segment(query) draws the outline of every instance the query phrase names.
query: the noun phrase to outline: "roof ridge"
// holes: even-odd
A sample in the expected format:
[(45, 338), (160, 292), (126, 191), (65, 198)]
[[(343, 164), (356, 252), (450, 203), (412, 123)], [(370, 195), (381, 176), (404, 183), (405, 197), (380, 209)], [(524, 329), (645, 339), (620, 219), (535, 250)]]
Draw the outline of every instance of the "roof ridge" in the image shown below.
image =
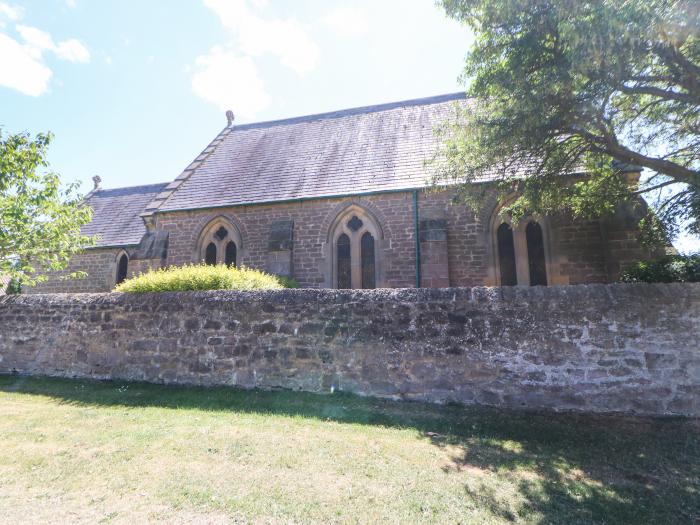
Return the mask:
[(252, 123), (236, 125), (232, 127), (232, 131), (250, 129), (254, 129), (305, 122), (338, 118), (360, 114), (386, 111), (402, 107), (434, 104), (467, 98), (465, 92), (455, 92), (447, 94), (384, 103), (372, 105), (355, 107), (319, 113)]
[(131, 189), (145, 188), (159, 186), (165, 186), (169, 184), (169, 181), (154, 183), (139, 185), (127, 186), (112, 188), (100, 188), (93, 192), (93, 195), (99, 193), (103, 192), (120, 190)]

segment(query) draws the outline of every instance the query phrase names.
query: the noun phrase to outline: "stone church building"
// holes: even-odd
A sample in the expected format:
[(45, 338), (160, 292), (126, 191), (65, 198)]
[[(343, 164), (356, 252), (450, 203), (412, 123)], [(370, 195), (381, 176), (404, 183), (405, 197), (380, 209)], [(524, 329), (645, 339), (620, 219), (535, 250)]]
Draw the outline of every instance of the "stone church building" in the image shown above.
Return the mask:
[(500, 217), (498, 202), (476, 214), (463, 204), (453, 204), (454, 188), (430, 189), (430, 161), (438, 144), (433, 129), (453, 114), (455, 104), (464, 104), (464, 94), (453, 94), (273, 121), (234, 126), (232, 113), (227, 115), (229, 123), (173, 182), (104, 190), (98, 185), (85, 197), (95, 214), (83, 233), (97, 236), (96, 244), (73, 258), (68, 271), (84, 270), (88, 278), (62, 281), (55, 276), (28, 292), (107, 292), (128, 276), (152, 268), (201, 262), (242, 265), (294, 277), (302, 287), (372, 288), (379, 287), (433, 287), (493, 285), (548, 285), (613, 282), (626, 265), (649, 256), (637, 242), (636, 219), (627, 212), (606, 220), (573, 221), (562, 217), (529, 217), (514, 225)]

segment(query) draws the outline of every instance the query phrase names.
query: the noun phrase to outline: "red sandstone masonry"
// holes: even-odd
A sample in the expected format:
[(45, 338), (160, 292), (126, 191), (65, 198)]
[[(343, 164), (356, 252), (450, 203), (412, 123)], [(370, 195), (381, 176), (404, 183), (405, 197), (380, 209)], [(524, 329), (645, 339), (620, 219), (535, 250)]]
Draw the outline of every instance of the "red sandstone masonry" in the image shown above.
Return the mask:
[(382, 254), (387, 287), (411, 287), (415, 282), (415, 246), (411, 193), (393, 193), (350, 199), (324, 199), (286, 203), (167, 213), (158, 216), (157, 228), (170, 232), (168, 263), (177, 265), (196, 261), (195, 245), (200, 232), (210, 221), (220, 216), (230, 218), (239, 227), (243, 240), (241, 263), (249, 267), (265, 269), (268, 255), (267, 245), (272, 222), (291, 219), (294, 223), (293, 265), (295, 277), (303, 287), (323, 287), (327, 285), (327, 275), (330, 269), (327, 244), (328, 227), (339, 211), (339, 205), (352, 202), (362, 205), (375, 215), (385, 234), (385, 247)]
[[(198, 261), (196, 246), (201, 231), (211, 220), (223, 215), (235, 224), (241, 233), (242, 245), (239, 249), (239, 263), (263, 270), (268, 266), (268, 241), (273, 221), (294, 221), (293, 269), (295, 277), (302, 287), (319, 288), (331, 286), (330, 249), (327, 245), (329, 229), (334, 219), (352, 202), (361, 206), (375, 216), (384, 233), (384, 247), (380, 254), (385, 286), (395, 288), (415, 286), (416, 272), (413, 196), (411, 192), (397, 192), (347, 198), (319, 199), (262, 205), (164, 213), (156, 215), (156, 227), (170, 232), (167, 265), (179, 265)], [(423, 286), (476, 286), (494, 283), (495, 263), (489, 226), (492, 209), (486, 208), (478, 215), (464, 205), (452, 204), (454, 190), (418, 192), (420, 219), (444, 219), (447, 224), (447, 280), (444, 276), (444, 246), (439, 245), (439, 254), (429, 253), (431, 243), (426, 244), (422, 257), (425, 267)], [(625, 222), (573, 221), (562, 218), (551, 218), (549, 231), (552, 250), (558, 265), (558, 275), (549, 277), (553, 283), (604, 283), (616, 280), (621, 269), (632, 263), (652, 255), (638, 244), (634, 228)], [(26, 293), (57, 292), (94, 292), (111, 290), (114, 284), (117, 249), (94, 249), (75, 257), (69, 271), (83, 270), (90, 274), (86, 280), (60, 281), (54, 278), (35, 289), (27, 289)], [(133, 264), (130, 271), (144, 267)]]
[[(68, 268), (64, 271), (51, 274), (48, 280), (33, 287), (23, 287), (23, 293), (59, 293), (64, 292), (75, 293), (106, 292), (112, 290), (116, 276), (116, 262), (117, 256), (121, 251), (120, 249), (100, 248), (86, 251), (73, 257), (70, 262)], [(78, 271), (87, 272), (87, 277), (79, 279), (64, 279), (66, 275)]]

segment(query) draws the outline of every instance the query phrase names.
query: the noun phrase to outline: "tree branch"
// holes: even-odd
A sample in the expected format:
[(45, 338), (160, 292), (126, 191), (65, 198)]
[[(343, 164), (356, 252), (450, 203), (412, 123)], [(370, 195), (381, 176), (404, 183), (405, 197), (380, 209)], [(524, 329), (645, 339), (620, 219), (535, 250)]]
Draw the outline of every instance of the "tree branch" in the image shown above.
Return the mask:
[(671, 100), (693, 104), (700, 102), (700, 100), (690, 94), (682, 93), (670, 90), (665, 90), (660, 88), (649, 86), (627, 86), (623, 84), (620, 90), (627, 94), (648, 95), (656, 96), (665, 100)]
[(673, 162), (658, 158), (647, 156), (629, 149), (619, 143), (615, 137), (610, 135), (604, 136), (595, 135), (583, 129), (572, 129), (571, 132), (579, 135), (590, 142), (592, 146), (600, 153), (607, 154), (622, 162), (636, 164), (643, 166), (676, 179), (677, 182), (683, 182), (692, 186), (696, 187), (700, 186), (700, 172), (688, 168)]
[(671, 180), (663, 183), (661, 183), (651, 187), (640, 189), (636, 191), (632, 192), (632, 194), (636, 195), (640, 195), (646, 193), (657, 190), (670, 185), (672, 184), (676, 184), (679, 182), (675, 180)]
[(675, 80), (690, 92), (696, 94), (700, 94), (700, 67), (689, 60), (680, 52), (673, 47), (658, 43), (652, 46), (653, 51), (665, 62), (668, 67), (678, 72), (680, 76)]

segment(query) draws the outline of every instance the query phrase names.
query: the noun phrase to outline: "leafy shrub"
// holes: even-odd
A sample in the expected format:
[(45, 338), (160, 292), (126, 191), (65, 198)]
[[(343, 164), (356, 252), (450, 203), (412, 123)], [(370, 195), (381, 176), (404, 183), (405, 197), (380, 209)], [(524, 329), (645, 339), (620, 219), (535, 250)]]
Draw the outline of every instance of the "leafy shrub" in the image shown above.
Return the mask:
[(20, 294), (22, 291), (22, 289), (20, 281), (16, 279), (10, 279), (5, 290), (7, 295), (14, 294)]
[(187, 265), (150, 271), (124, 281), (114, 289), (118, 292), (133, 292), (137, 293), (154, 292), (216, 290), (220, 289), (237, 290), (279, 289), (287, 287), (287, 283), (276, 276), (259, 271), (245, 268), (234, 268), (223, 265), (212, 266), (201, 264), (199, 265)]
[(640, 262), (629, 269), (623, 272), (620, 278), (621, 282), (647, 282), (651, 283), (666, 282), (700, 282), (700, 255), (683, 256), (681, 255), (669, 255), (650, 261)]
[(284, 288), (293, 288), (295, 289), (300, 287), (299, 283), (293, 277), (283, 276), (277, 276), (277, 278)]

